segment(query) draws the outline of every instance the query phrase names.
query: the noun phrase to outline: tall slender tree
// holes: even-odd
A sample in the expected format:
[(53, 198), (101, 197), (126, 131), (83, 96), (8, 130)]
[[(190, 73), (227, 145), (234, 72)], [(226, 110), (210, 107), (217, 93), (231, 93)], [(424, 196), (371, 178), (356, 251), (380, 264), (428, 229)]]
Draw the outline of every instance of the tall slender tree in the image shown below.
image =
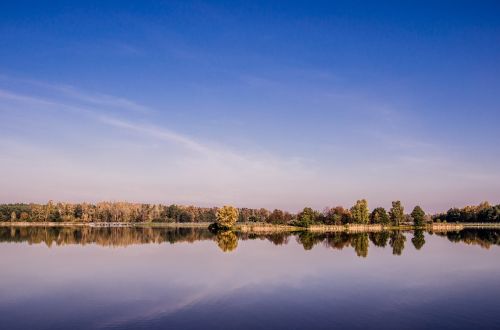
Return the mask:
[(351, 214), (354, 221), (358, 223), (365, 224), (369, 222), (370, 213), (369, 212), (367, 200), (363, 199), (362, 200), (358, 200), (355, 205), (351, 208)]
[(392, 208), (391, 208), (389, 213), (391, 221), (394, 225), (398, 226), (404, 221), (405, 217), (404, 212), (404, 208), (401, 203), (400, 201), (393, 201), (392, 204)]

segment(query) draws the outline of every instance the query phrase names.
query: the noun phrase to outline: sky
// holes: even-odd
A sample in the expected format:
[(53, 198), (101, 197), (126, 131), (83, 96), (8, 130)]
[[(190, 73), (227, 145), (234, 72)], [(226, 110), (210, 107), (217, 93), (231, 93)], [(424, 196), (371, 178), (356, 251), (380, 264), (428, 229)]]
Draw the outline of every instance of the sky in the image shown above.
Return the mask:
[(229, 205), (298, 211), (306, 205), (320, 210), (338, 205), (351, 206), (357, 199), (366, 198), (370, 207), (389, 207), (392, 200), (401, 200), (408, 210), (418, 204), (431, 213), (481, 202), (500, 203), (500, 22), (500, 4), (496, 1), (199, 1), (1, 1), (0, 6), (0, 202), (95, 201), (123, 201), (211, 206)]

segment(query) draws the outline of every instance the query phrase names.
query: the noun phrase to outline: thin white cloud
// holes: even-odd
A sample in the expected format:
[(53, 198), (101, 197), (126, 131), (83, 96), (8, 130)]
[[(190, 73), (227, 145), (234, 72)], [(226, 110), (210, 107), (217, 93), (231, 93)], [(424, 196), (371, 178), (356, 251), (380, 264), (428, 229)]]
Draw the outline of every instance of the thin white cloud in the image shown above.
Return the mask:
[(58, 105), (57, 103), (35, 97), (30, 96), (16, 93), (1, 89), (0, 90), (0, 99), (29, 103), (33, 104), (33, 103), (51, 106), (52, 105)]
[(149, 125), (141, 125), (135, 124), (122, 120), (105, 116), (99, 116), (98, 118), (101, 122), (112, 126), (134, 131), (151, 136), (165, 141), (177, 143), (193, 151), (208, 154), (213, 151), (199, 143), (188, 137), (177, 133), (168, 129), (162, 128), (157, 127)]
[(74, 105), (52, 100), (44, 98), (31, 96), (0, 89), (0, 100), (12, 101), (26, 105), (33, 106), (42, 106), (47, 107), (54, 110), (67, 110), (83, 114), (90, 114), (93, 112), (78, 105)]
[(146, 114), (154, 111), (152, 108), (125, 98), (111, 95), (103, 93), (91, 92), (80, 89), (73, 86), (60, 84), (54, 84), (31, 79), (12, 78), (5, 75), (0, 75), (0, 80), (3, 80), (7, 82), (14, 82), (29, 85), (46, 90), (49, 90), (70, 98), (74, 101), (80, 101), (94, 105), (109, 107)]
[(124, 98), (112, 96), (108, 94), (94, 93), (89, 93), (75, 88), (71, 86), (55, 85), (50, 85), (46, 84), (45, 86), (61, 92), (76, 99), (93, 104), (97, 105), (106, 106), (134, 111), (142, 113), (148, 113), (154, 111), (149, 107), (145, 106)]

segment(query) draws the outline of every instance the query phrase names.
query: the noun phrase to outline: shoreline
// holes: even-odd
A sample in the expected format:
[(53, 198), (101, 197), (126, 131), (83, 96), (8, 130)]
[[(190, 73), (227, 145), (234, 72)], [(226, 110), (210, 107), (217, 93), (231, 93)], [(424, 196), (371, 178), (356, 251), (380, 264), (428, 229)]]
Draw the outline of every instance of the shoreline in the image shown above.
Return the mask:
[(137, 223), (115, 222), (87, 222), (89, 223), (81, 222), (0, 222), (0, 227), (69, 227), (91, 227), (96, 228), (119, 227), (138, 227), (181, 228), (207, 228), (211, 223), (157, 223), (143, 222)]
[(398, 226), (391, 225), (371, 224), (362, 225), (360, 224), (333, 225), (312, 225), (306, 228), (286, 225), (258, 224), (244, 224), (236, 225), (235, 228), (240, 231), (245, 232), (270, 233), (284, 231), (307, 231), (317, 233), (339, 232), (358, 233), (363, 233), (389, 231), (393, 230), (410, 231), (420, 229), (433, 232), (448, 231), (457, 231), (470, 228), (481, 229), (500, 229), (500, 223), (461, 223), (457, 224), (443, 223), (434, 223), (419, 227), (407, 224)]
[[(448, 231), (456, 231), (469, 228), (482, 229), (500, 229), (500, 223), (434, 223), (419, 227), (407, 224), (398, 226), (375, 224), (368, 224), (364, 225), (358, 224), (334, 225), (312, 225), (306, 228), (288, 225), (282, 225), (262, 223), (241, 223), (235, 225), (233, 229), (240, 232), (247, 233), (265, 233), (288, 232), (307, 231), (317, 233), (340, 232), (358, 233), (371, 232), (378, 232), (394, 230), (401, 230), (406, 231), (420, 229), (433, 232)], [(131, 227), (142, 228), (207, 228), (211, 223), (154, 223), (150, 222), (134, 223), (113, 222), (109, 223), (103, 223), (97, 222), (93, 223), (75, 222), (0, 222), (0, 227), (80, 227), (103, 228)]]

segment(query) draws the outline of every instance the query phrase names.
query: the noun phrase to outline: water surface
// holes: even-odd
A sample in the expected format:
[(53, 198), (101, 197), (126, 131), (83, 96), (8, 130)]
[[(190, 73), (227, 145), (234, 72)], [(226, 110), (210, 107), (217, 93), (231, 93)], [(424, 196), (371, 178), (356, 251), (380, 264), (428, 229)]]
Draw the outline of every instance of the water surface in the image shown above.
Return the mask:
[(395, 232), (360, 234), (333, 233), (327, 234), (298, 233), (261, 235), (230, 233), (211, 234), (208, 230), (183, 228), (90, 228), (0, 227), (0, 329), (7, 329), (145, 329), (212, 328), (223, 329), (386, 328), (390, 329), (461, 328), (499, 328), (500, 303), (500, 231), (484, 230), (468, 230), (447, 233)]

